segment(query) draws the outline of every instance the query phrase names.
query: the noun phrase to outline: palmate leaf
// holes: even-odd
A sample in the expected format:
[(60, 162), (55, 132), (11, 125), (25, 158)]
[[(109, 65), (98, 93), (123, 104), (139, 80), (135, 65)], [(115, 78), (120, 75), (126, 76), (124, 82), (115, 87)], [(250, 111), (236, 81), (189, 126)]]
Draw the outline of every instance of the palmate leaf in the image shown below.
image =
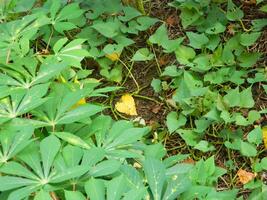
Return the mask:
[(11, 86), (15, 88), (21, 88), (28, 89), (39, 84), (47, 83), (52, 79), (54, 78), (61, 72), (69, 66), (68, 63), (64, 62), (59, 62), (55, 59), (52, 57), (45, 59), (43, 63), (41, 64), (40, 68), (37, 73), (36, 71), (38, 63), (36, 59), (32, 58), (32, 60), (26, 59), (18, 59), (13, 63), (9, 64), (5, 64), (3, 68), (2, 69), (3, 73), (0, 73), (0, 86)]
[(53, 134), (54, 134), (61, 139), (73, 145), (81, 147), (81, 148), (90, 149), (90, 146), (83, 140), (79, 137), (71, 133), (65, 132), (53, 132)]
[(0, 191), (5, 191), (17, 188), (24, 186), (32, 185), (38, 183), (35, 181), (23, 178), (10, 176), (1, 176), (0, 179), (1, 186), (0, 187)]
[(92, 178), (88, 181), (86, 182), (85, 186), (85, 190), (89, 198), (93, 200), (102, 200), (106, 199), (111, 200), (121, 200), (119, 199), (128, 200), (139, 200), (143, 199), (146, 193), (146, 188), (143, 186), (139, 188), (132, 189), (130, 189), (134, 187), (128, 187), (126, 183), (127, 183), (126, 176), (122, 175), (119, 175), (109, 181), (106, 181), (102, 179), (96, 179)]
[(16, 93), (11, 93), (11, 95), (1, 100), (0, 101), (0, 123), (2, 119), (4, 121), (3, 122), (17, 117), (28, 112), (41, 105), (48, 99), (44, 98), (43, 98), (47, 92), (48, 90), (49, 84), (41, 84), (33, 87), (27, 90), (23, 89), (24, 90), (19, 90), (18, 89)]
[(144, 161), (144, 171), (146, 176), (152, 193), (155, 200), (160, 200), (162, 196), (163, 188), (163, 186), (166, 180), (166, 170), (164, 164), (159, 161), (155, 159), (149, 158)]
[(52, 135), (48, 137), (47, 137), (43, 140), (42, 140), (40, 144), (40, 148), (41, 158), (43, 166), (44, 176), (46, 178), (48, 178), (49, 173), (53, 162), (59, 150), (61, 145), (59, 139), (56, 137)]
[(59, 40), (58, 40), (56, 44), (54, 45), (53, 49), (55, 53), (55, 55), (54, 55), (57, 60), (66, 62), (70, 65), (72, 65), (76, 67), (80, 67), (81, 66), (80, 63), (84, 58), (84, 57), (89, 56), (89, 52), (82, 48), (82, 43), (83, 43), (87, 40), (83, 39), (76, 39), (70, 42), (66, 45), (64, 44), (66, 44), (68, 40), (67, 38), (63, 38)]
[(1, 148), (0, 149), (0, 165), (1, 165), (6, 162), (17, 154), (21, 151), (28, 145), (33, 141), (30, 139), (33, 133), (34, 129), (33, 127), (29, 125), (23, 126), (12, 126), (12, 122), (9, 124), (7, 124), (1, 128), (0, 135)]
[(52, 200), (51, 196), (50, 196), (49, 192), (43, 191), (45, 190), (40, 190), (36, 195), (34, 198), (34, 200)]
[(96, 179), (92, 178), (90, 180), (85, 183), (85, 190), (87, 194), (91, 200), (105, 200), (105, 188), (104, 181), (100, 179)]
[(64, 32), (64, 31), (73, 29), (77, 27), (71, 20), (79, 18), (84, 12), (85, 11), (80, 8), (78, 3), (72, 3), (65, 6), (61, 9), (61, 2), (60, 0), (56, 0), (54, 1), (48, 1), (47, 4), (51, 3), (49, 4), (51, 5), (44, 5), (46, 6), (50, 6), (50, 10), (49, 8), (50, 14), (50, 19), (51, 23), (57, 32), (61, 33), (62, 35)]
[(68, 191), (66, 190), (64, 191), (66, 200), (86, 200), (86, 199), (82, 193), (78, 191)]
[[(33, 192), (39, 191), (42, 188), (49, 184), (59, 184), (65, 181), (70, 180), (74, 178), (79, 177), (86, 173), (91, 168), (85, 165), (79, 165), (82, 158), (82, 155), (77, 162), (72, 164), (66, 164), (67, 162), (70, 163), (76, 159), (76, 154), (70, 154), (66, 157), (63, 156), (66, 160), (62, 160), (60, 164), (61, 168), (57, 166), (59, 162), (58, 160), (62, 155), (59, 151), (61, 144), (59, 140), (56, 136), (52, 135), (47, 137), (39, 143), (34, 143), (21, 152), (18, 156), (18, 161), (22, 161), (26, 164), (23, 165), (17, 162), (13, 161), (3, 165), (0, 170), (3, 174), (0, 178), (0, 182), (8, 181), (10, 184), (1, 184), (0, 191), (4, 191), (12, 189), (17, 189), (10, 192), (9, 199), (15, 200), (15, 199), (19, 200), (30, 195)], [(63, 148), (63, 155), (66, 149), (70, 147)], [(36, 196), (40, 199), (44, 194), (43, 193), (40, 197)]]
[(89, 104), (85, 104), (78, 106), (73, 106), (82, 99), (90, 95), (93, 91), (93, 89), (99, 84), (92, 84), (82, 89), (78, 88), (72, 88), (72, 85), (64, 84), (60, 84), (56, 83), (51, 86), (51, 90), (48, 96), (49, 99), (40, 107), (32, 111), (33, 115), (37, 117), (41, 120), (45, 122), (49, 126), (54, 126), (58, 124), (69, 124), (86, 118), (92, 116), (97, 113), (103, 111), (104, 107), (100, 105)]

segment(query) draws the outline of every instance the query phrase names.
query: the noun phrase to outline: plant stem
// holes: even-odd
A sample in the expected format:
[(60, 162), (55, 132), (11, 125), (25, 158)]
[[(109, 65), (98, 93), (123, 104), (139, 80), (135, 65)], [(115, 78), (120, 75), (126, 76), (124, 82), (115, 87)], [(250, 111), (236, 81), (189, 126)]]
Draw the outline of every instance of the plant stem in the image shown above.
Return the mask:
[(133, 94), (134, 97), (136, 97), (144, 99), (155, 102), (155, 103), (160, 104), (162, 104), (160, 102), (152, 98), (145, 96), (137, 94)]
[(137, 88), (137, 92), (136, 90), (137, 94), (140, 90), (140, 88), (138, 83), (133, 75), (131, 71), (131, 69), (129, 69), (127, 65), (121, 60), (119, 58), (120, 63), (126, 68), (129, 74), (133, 80)]

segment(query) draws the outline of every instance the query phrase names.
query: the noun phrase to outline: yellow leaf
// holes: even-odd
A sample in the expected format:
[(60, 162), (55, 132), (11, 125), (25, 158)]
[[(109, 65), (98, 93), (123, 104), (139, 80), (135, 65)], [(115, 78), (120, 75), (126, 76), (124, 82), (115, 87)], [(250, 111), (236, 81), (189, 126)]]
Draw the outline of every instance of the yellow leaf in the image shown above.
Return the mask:
[(267, 126), (264, 126), (262, 129), (262, 134), (264, 135), (262, 135), (265, 148), (266, 150), (267, 148)]
[(245, 184), (249, 182), (255, 178), (255, 174), (254, 174), (250, 172), (244, 171), (246, 170), (239, 169), (237, 173), (239, 180), (242, 184)]
[(138, 115), (137, 114), (134, 98), (129, 94), (124, 94), (126, 95), (123, 95), (119, 101), (115, 104), (115, 108), (120, 112), (128, 115), (134, 116)]
[(58, 79), (60, 82), (65, 83), (67, 82), (63, 76), (61, 74)]
[(114, 62), (115, 61), (119, 60), (120, 56), (120, 53), (116, 52), (114, 52), (110, 54), (106, 54), (105, 56), (110, 59), (110, 60)]
[(71, 110), (76, 108), (82, 105), (86, 104), (86, 100), (87, 99), (83, 98), (81, 99), (75, 104), (71, 107)]

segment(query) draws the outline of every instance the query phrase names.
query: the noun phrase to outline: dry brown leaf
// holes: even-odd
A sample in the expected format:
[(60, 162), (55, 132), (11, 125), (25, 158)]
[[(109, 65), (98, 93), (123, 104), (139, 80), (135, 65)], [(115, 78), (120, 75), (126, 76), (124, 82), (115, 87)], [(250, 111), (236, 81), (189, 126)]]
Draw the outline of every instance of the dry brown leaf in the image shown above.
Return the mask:
[(177, 21), (175, 15), (171, 15), (166, 19), (166, 23), (171, 26), (174, 26), (175, 25)]
[(158, 61), (161, 67), (162, 66), (163, 66), (167, 64), (170, 59), (168, 56), (163, 56), (161, 57), (160, 57)]
[(257, 1), (255, 0), (243, 0), (242, 4), (243, 3), (245, 5), (256, 5), (257, 3)]
[(118, 101), (115, 105), (115, 107), (119, 112), (132, 116), (136, 116), (137, 114), (134, 98), (129, 94), (125, 94), (120, 98), (119, 103)]
[(188, 158), (184, 160), (183, 163), (190, 164), (195, 164), (195, 162), (192, 158)]
[(236, 32), (235, 28), (236, 30), (236, 25), (234, 24), (229, 24), (227, 27), (227, 32), (232, 35), (234, 35)]
[(237, 173), (237, 175), (239, 179), (239, 181), (243, 184), (245, 184), (249, 182), (255, 178), (255, 174), (250, 172), (244, 171), (246, 170), (239, 169)]

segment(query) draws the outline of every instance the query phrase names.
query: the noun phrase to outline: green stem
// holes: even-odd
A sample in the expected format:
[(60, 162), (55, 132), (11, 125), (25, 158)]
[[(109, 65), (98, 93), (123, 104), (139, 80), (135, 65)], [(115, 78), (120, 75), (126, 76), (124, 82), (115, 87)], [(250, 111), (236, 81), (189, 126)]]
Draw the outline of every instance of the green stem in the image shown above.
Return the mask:
[(138, 83), (133, 75), (131, 71), (132, 67), (132, 65), (130, 69), (129, 68), (123, 61), (119, 59), (120, 63), (126, 68), (129, 74), (133, 80), (137, 88), (136, 94), (137, 93), (140, 91), (140, 88)]
[(151, 101), (152, 101), (158, 104), (162, 104), (160, 102), (152, 98), (146, 96), (135, 94), (131, 94), (135, 97), (145, 99)]

